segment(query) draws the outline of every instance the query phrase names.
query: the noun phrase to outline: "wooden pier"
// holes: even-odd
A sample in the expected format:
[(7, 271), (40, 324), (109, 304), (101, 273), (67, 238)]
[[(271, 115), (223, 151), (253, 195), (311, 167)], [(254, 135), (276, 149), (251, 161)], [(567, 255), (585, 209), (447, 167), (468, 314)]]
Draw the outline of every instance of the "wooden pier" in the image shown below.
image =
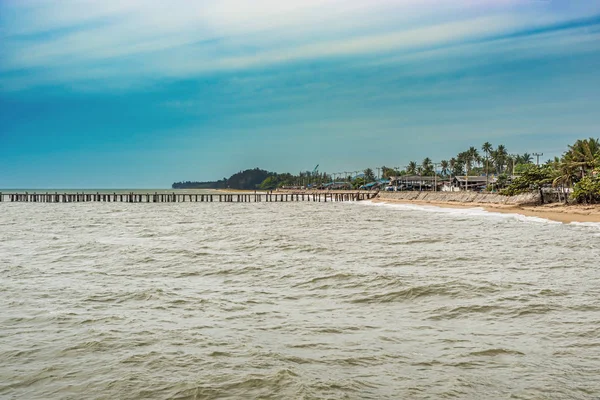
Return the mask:
[(54, 203), (108, 202), (133, 203), (181, 203), (185, 202), (198, 203), (210, 203), (214, 202), (237, 203), (282, 202), (334, 202), (367, 200), (375, 197), (377, 193), (354, 192), (338, 193), (317, 192), (301, 193), (231, 193), (209, 194), (165, 193), (115, 193), (57, 193), (4, 193), (0, 193), (0, 202)]

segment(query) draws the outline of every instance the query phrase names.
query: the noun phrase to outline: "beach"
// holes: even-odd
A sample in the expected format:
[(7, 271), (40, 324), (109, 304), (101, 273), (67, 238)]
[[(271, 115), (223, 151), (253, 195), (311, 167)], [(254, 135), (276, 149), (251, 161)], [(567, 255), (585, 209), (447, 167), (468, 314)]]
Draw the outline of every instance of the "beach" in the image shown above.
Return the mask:
[(482, 208), (489, 212), (519, 214), (524, 216), (541, 218), (564, 223), (578, 222), (581, 223), (600, 223), (600, 205), (567, 205), (559, 203), (554, 203), (543, 205), (513, 205), (486, 203), (467, 203), (436, 201), (386, 199), (378, 198), (372, 201), (380, 203), (425, 205), (446, 208)]

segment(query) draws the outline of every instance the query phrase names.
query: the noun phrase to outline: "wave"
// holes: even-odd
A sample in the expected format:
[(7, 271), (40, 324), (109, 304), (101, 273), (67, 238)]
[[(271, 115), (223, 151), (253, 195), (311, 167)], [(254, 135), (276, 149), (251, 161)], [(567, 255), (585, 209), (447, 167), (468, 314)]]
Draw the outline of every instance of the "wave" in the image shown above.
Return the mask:
[(589, 228), (593, 228), (599, 230), (600, 230), (600, 222), (572, 222), (569, 224), (576, 226)]
[(525, 355), (525, 354), (519, 351), (506, 349), (502, 348), (494, 348), (490, 349), (479, 351), (469, 353), (470, 356), (488, 356), (509, 355), (516, 355), (521, 356)]
[(409, 204), (390, 203), (380, 202), (375, 202), (371, 200), (361, 202), (361, 204), (367, 204), (370, 206), (381, 206), (395, 209), (411, 211), (423, 211), (450, 215), (453, 216), (476, 217), (492, 217), (502, 219), (515, 219), (519, 221), (558, 225), (564, 225), (560, 222), (551, 220), (545, 218), (535, 217), (514, 213), (504, 213), (489, 211), (481, 207), (463, 208), (442, 207), (431, 205)]

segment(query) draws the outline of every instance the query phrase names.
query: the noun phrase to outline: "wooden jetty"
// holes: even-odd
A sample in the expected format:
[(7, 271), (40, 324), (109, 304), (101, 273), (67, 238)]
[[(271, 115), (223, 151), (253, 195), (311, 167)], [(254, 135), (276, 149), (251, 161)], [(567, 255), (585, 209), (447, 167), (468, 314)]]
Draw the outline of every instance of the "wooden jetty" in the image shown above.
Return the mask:
[(47, 193), (0, 193), (0, 202), (54, 203), (106, 202), (135, 203), (181, 203), (185, 202), (200, 203), (208, 202), (243, 203), (276, 202), (327, 202), (356, 201), (366, 200), (374, 198), (378, 193), (353, 192), (339, 193), (316, 192), (294, 193), (230, 193), (208, 194), (170, 193), (137, 193), (133, 192), (127, 193), (84, 193)]

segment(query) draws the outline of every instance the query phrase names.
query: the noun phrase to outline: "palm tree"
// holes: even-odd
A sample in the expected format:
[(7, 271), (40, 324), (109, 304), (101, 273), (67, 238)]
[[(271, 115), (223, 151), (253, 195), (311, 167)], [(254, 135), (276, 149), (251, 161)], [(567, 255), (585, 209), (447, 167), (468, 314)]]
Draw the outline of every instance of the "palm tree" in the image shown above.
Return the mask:
[(422, 162), (422, 164), (423, 174), (427, 176), (428, 175), (432, 175), (433, 171), (433, 169), (432, 160), (428, 157), (426, 157)]
[(365, 184), (371, 182), (375, 180), (375, 178), (373, 170), (369, 168), (368, 168), (363, 171), (364, 174)]
[(508, 154), (504, 145), (499, 145), (496, 150), (497, 151), (492, 152), (492, 156), (496, 165), (496, 169), (498, 174), (502, 173), (504, 170), (506, 163), (506, 159)]
[[(575, 169), (572, 164), (568, 162), (562, 161), (556, 156), (554, 160), (550, 162), (551, 166), (555, 172), (554, 178), (552, 182), (552, 185), (554, 188), (561, 187), (565, 202), (567, 202), (567, 196), (565, 192), (565, 188), (571, 186), (573, 182), (573, 178), (577, 175)], [(559, 193), (559, 202), (560, 200), (560, 191)]]
[(449, 172), (449, 162), (446, 160), (442, 160), (440, 163), (441, 170), (441, 174), (444, 176), (448, 176)]
[(527, 164), (532, 163), (533, 160), (532, 155), (528, 154), (530, 153), (525, 153), (521, 156), (521, 160), (523, 164)]
[(579, 170), (582, 178), (589, 172), (600, 165), (600, 142), (598, 139), (591, 138), (583, 140), (577, 140), (574, 144), (569, 146), (569, 149), (563, 159), (568, 162), (572, 167)]
[(465, 183), (465, 190), (469, 189), (468, 188), (468, 176), (472, 167), (473, 163), (479, 159), (479, 155), (477, 149), (474, 147), (470, 147), (467, 151), (459, 153), (458, 160), (463, 162), (466, 168)]
[(411, 175), (415, 175), (416, 173), (417, 167), (417, 163), (414, 161), (410, 161), (408, 165), (406, 170), (407, 174)]
[(490, 154), (493, 149), (493, 148), (490, 142), (485, 142), (482, 147), (482, 149), (485, 153), (486, 155), (485, 159), (486, 163), (486, 188), (489, 184), (489, 158)]
[(478, 163), (481, 158), (479, 154), (477, 149), (474, 147), (470, 147), (468, 151), (467, 152), (472, 162)]

